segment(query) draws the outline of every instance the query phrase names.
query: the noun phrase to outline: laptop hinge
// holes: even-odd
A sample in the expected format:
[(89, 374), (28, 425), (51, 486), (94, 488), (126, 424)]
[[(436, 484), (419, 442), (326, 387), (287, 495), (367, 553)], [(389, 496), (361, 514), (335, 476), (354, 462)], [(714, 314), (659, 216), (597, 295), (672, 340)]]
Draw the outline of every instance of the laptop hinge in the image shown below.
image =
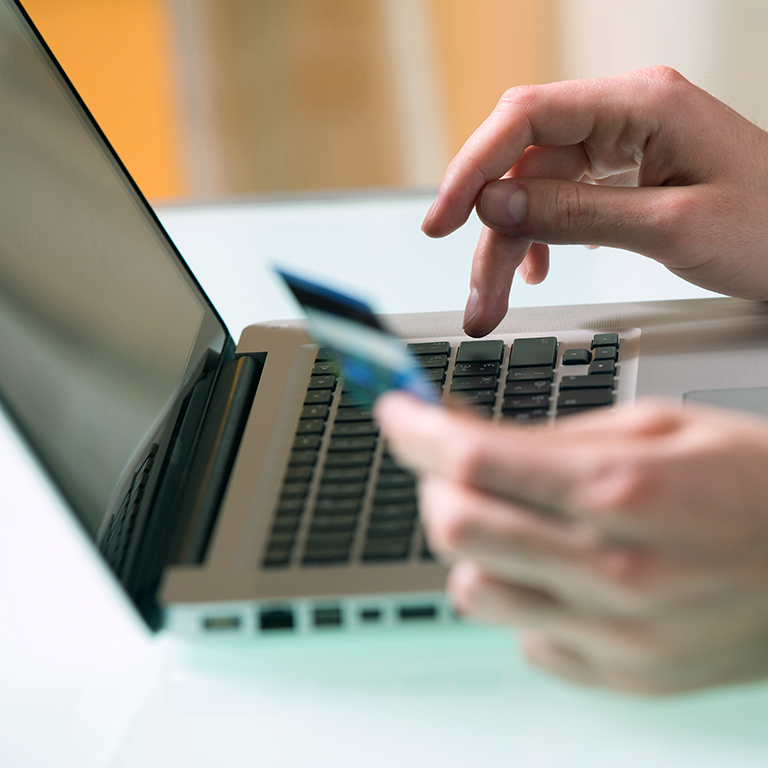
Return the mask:
[(256, 356), (240, 355), (224, 364), (216, 381), (189, 468), (180, 506), (181, 537), (172, 556), (173, 561), (188, 564), (202, 562), (226, 488), (250, 411), (264, 363)]
[[(124, 583), (146, 621), (156, 630), (162, 624), (162, 614), (154, 599), (157, 583), (163, 568), (169, 562), (202, 562), (236, 456), (263, 368), (265, 355), (240, 355), (225, 362), (216, 374), (212, 372), (200, 379), (192, 391), (176, 430), (176, 435), (163, 482), (152, 502), (153, 510), (144, 538), (148, 545), (139, 549), (143, 554)], [(212, 386), (210, 377), (216, 377)]]

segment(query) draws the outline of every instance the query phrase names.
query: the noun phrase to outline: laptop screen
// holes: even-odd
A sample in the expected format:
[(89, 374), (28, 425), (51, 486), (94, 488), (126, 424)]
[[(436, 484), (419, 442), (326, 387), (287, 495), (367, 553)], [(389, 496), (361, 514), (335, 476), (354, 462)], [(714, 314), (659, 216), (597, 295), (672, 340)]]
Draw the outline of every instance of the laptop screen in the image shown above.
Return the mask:
[(0, 396), (91, 534), (95, 536), (117, 484), (150, 434), (154, 433), (188, 379), (202, 368), (211, 351), (219, 355), (228, 339), (226, 329), (170, 244), (167, 237), (13, 1), (0, 0)]

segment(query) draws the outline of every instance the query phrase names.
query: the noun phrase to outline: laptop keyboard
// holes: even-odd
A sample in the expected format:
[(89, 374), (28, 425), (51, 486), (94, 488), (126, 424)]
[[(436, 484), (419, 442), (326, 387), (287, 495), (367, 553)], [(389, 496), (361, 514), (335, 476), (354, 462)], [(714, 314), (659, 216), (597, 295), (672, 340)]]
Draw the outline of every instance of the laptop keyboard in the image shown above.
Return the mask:
[[(358, 562), (376, 564), (433, 559), (418, 523), (415, 477), (393, 461), (373, 419), (371, 404), (344, 390), (327, 350), (320, 349), (311, 375), (268, 541), (261, 561), (268, 568), (331, 566)], [(429, 380), (485, 418), (540, 425), (554, 418), (613, 403), (618, 382), (619, 333), (597, 333), (581, 345), (562, 345), (555, 336), (516, 339), (511, 346), (499, 339), (462, 341), (455, 350), (447, 340), (409, 344)]]

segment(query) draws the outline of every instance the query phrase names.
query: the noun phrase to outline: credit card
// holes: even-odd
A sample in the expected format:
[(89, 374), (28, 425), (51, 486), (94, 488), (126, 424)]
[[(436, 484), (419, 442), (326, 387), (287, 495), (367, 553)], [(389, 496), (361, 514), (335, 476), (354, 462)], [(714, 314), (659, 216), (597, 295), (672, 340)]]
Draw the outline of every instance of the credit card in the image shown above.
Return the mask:
[(345, 385), (365, 399), (373, 399), (390, 390), (403, 390), (425, 401), (436, 403), (440, 401), (438, 387), (424, 377), (415, 357), (408, 352), (405, 342), (390, 332), (366, 302), (331, 288), (277, 268), (276, 272), (285, 282), (306, 313), (309, 333), (319, 344), (328, 348), (345, 381)]

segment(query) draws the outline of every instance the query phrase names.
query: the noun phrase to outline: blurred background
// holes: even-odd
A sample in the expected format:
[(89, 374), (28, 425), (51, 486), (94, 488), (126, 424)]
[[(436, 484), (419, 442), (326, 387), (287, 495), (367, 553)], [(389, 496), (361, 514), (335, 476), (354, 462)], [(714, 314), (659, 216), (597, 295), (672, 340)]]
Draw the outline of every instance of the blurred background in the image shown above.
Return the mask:
[(162, 202), (313, 190), (436, 186), (450, 157), (491, 110), (504, 90), (514, 85), (610, 74), (655, 64), (669, 64), (761, 125), (768, 125), (768, 4), (761, 0), (357, 0), (26, 0), (25, 6), (147, 197)]

